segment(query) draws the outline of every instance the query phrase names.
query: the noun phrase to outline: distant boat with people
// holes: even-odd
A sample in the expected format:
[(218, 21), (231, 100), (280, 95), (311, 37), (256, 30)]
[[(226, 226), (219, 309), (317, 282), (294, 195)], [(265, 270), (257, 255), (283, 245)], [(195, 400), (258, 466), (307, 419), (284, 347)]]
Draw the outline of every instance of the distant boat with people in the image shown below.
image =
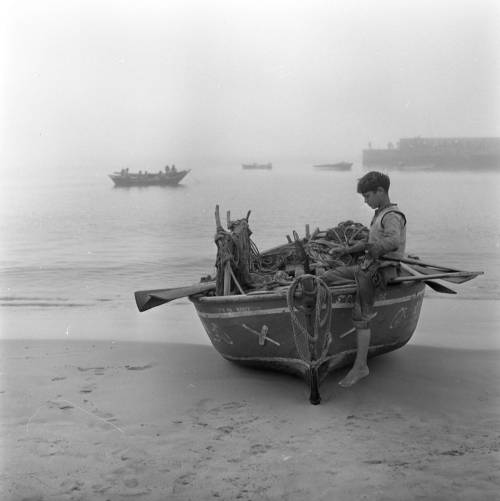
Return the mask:
[(342, 161), (342, 162), (335, 163), (331, 164), (320, 164), (314, 165), (314, 168), (322, 170), (326, 170), (345, 171), (350, 170), (353, 164), (349, 162)]
[(177, 170), (175, 166), (170, 167), (167, 165), (164, 170), (153, 173), (147, 171), (129, 172), (128, 168), (122, 170), (109, 175), (116, 187), (147, 186), (176, 186), (191, 170)]
[(265, 169), (269, 170), (272, 169), (272, 163), (260, 164), (253, 162), (255, 163), (249, 164), (242, 164), (242, 168), (245, 169)]

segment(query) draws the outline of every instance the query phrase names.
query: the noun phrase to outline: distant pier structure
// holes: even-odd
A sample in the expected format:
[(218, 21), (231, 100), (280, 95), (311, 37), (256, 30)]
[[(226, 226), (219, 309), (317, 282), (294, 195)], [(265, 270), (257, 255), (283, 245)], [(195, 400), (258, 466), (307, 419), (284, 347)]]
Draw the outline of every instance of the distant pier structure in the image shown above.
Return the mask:
[(370, 142), (368, 149), (363, 150), (362, 164), (366, 167), (380, 167), (406, 169), (419, 168), (455, 170), (460, 169), (493, 169), (500, 168), (500, 137), (469, 137), (431, 138), (417, 137), (415, 138), (401, 138), (395, 147), (392, 143), (388, 144), (387, 148), (381, 149), (372, 148)]

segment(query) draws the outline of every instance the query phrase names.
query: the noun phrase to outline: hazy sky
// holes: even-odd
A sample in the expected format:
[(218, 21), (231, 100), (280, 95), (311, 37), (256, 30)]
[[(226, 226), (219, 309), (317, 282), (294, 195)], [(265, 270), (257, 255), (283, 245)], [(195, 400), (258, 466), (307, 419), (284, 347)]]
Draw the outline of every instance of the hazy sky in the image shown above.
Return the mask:
[(406, 136), (499, 136), (500, 72), (500, 3), (495, 0), (373, 0), (241, 1), (147, 0), (17, 1), (1, 3), (1, 135), (4, 165), (21, 167), (36, 164), (38, 168), (54, 166), (160, 167), (164, 164), (206, 160), (205, 166), (219, 159), (240, 162), (299, 158), (320, 162), (358, 155), (370, 140), (377, 147)]

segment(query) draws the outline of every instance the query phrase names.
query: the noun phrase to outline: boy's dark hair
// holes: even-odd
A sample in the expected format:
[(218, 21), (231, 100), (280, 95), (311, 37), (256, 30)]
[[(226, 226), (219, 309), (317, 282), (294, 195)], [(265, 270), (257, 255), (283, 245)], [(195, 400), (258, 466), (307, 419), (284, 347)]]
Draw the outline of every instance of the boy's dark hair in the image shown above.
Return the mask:
[(359, 179), (358, 180), (357, 188), (357, 192), (361, 194), (365, 193), (369, 191), (376, 191), (378, 187), (382, 187), (388, 193), (390, 185), (390, 180), (388, 176), (380, 172), (375, 171), (371, 171), (366, 174)]

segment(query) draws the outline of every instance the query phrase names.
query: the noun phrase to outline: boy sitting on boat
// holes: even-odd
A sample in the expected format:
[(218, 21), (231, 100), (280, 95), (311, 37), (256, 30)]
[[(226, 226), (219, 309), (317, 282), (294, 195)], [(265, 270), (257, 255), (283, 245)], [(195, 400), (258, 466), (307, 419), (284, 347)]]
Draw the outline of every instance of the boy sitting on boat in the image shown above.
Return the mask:
[(391, 262), (378, 260), (383, 256), (394, 258), (404, 257), (406, 241), (406, 218), (396, 204), (391, 203), (389, 196), (390, 178), (381, 172), (371, 171), (358, 180), (357, 192), (363, 196), (365, 203), (375, 210), (370, 226), (368, 238), (344, 249), (336, 249), (329, 252), (337, 256), (365, 252), (365, 258), (361, 263), (349, 266), (343, 266), (325, 272), (321, 278), (329, 285), (336, 285), (343, 282), (355, 280), (357, 289), (353, 311), (353, 323), (357, 333), (357, 351), (355, 361), (350, 371), (339, 383), (342, 387), (350, 387), (361, 379), (369, 375), (367, 359), (371, 335), (370, 322), (376, 315), (374, 311), (374, 301), (376, 289), (385, 287), (388, 282), (397, 275), (396, 265)]

